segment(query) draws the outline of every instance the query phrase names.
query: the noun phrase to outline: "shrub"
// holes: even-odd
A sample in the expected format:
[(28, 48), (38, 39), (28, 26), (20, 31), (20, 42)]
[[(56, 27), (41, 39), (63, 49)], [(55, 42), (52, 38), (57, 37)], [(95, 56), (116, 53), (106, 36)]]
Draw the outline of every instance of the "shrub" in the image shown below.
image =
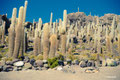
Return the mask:
[(54, 67), (58, 66), (58, 59), (59, 58), (55, 57), (51, 59), (48, 59), (48, 65), (50, 68), (54, 68)]
[(72, 62), (75, 58), (75, 56), (71, 54), (69, 56), (68, 54), (68, 58), (72, 60)]
[(33, 58), (35, 58), (35, 60), (43, 60), (43, 55), (39, 55)]
[(2, 57), (2, 56), (0, 53), (0, 61)]
[(27, 56), (31, 59), (35, 58), (37, 56), (31, 55)]
[(96, 61), (97, 59), (97, 54), (91, 54), (90, 58), (89, 59), (89, 60), (93, 60)]
[(5, 61), (12, 61), (13, 60), (12, 56), (11, 58), (5, 58)]
[(85, 46), (82, 46), (83, 51), (85, 48)]
[(61, 53), (57, 58), (59, 60), (60, 60), (64, 61), (64, 57)]

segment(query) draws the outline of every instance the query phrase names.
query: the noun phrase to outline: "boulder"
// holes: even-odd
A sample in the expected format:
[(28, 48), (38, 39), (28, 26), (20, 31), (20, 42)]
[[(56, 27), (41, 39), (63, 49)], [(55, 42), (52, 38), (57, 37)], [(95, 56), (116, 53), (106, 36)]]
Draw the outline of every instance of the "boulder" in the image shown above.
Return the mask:
[(24, 61), (26, 63), (28, 63), (30, 60), (31, 59), (27, 56), (25, 56)]
[(88, 73), (95, 73), (99, 72), (99, 69), (95, 68), (97, 69), (93, 68), (88, 68), (90, 69), (85, 69), (85, 72)]
[(44, 64), (44, 66), (45, 68), (49, 68), (48, 64)]
[(43, 67), (43, 61), (41, 60), (36, 60), (35, 62), (38, 67)]
[(0, 66), (4, 66), (5, 65), (5, 61), (3, 60), (0, 61)]
[(71, 62), (73, 63), (71, 64), (75, 65), (79, 65), (79, 61), (77, 60), (75, 60)]
[(12, 71), (13, 71), (13, 67), (9, 65), (5, 65), (4, 67), (3, 65), (3, 71), (7, 72)]
[(6, 63), (4, 64), (13, 66), (13, 62), (11, 61), (6, 61)]
[(35, 61), (35, 59), (31, 59), (30, 62), (31, 65), (34, 65)]
[(106, 60), (102, 60), (102, 65), (103, 67), (107, 66), (107, 64)]
[(48, 61), (47, 60), (43, 60), (43, 64), (48, 64)]
[(59, 67), (60, 66), (64, 66), (64, 62), (62, 60), (58, 60)]
[(67, 60), (67, 64), (71, 65), (72, 61), (71, 59), (67, 59), (66, 62)]
[(63, 69), (60, 65), (59, 68), (58, 66), (56, 70), (61, 71)]
[(0, 72), (3, 71), (3, 66), (0, 66)]
[(117, 66), (117, 62), (113, 59), (108, 59), (110, 58), (106, 59), (107, 66)]
[(20, 67), (24, 66), (24, 62), (22, 61), (17, 61), (19, 62), (15, 62), (13, 65), (16, 67)]
[(87, 67), (91, 67), (92, 66), (92, 62), (88, 62), (87, 65)]
[(29, 63), (25, 63), (23, 68), (26, 69), (32, 69), (32, 65)]
[(87, 67), (87, 63), (85, 61), (81, 61), (79, 64), (79, 66), (83, 68), (86, 67)]
[(19, 59), (15, 59), (11, 62), (14, 64), (16, 62), (21, 61)]

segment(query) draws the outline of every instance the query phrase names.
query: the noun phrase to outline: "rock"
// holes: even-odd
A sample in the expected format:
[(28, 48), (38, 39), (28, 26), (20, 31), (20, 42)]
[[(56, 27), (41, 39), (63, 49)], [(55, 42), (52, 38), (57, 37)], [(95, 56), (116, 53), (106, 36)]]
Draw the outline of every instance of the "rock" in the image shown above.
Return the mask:
[(68, 65), (67, 64), (66, 60), (65, 62), (64, 60), (64, 66)]
[(59, 67), (60, 66), (64, 66), (64, 62), (62, 60), (58, 60)]
[(14, 64), (16, 62), (21, 61), (19, 59), (15, 59), (11, 62)]
[(49, 68), (48, 64), (44, 64), (44, 66), (45, 68)]
[(13, 65), (17, 67), (20, 67), (24, 66), (24, 62), (22, 61), (17, 61), (19, 62), (15, 62)]
[(107, 66), (107, 64), (106, 60), (102, 60), (102, 65), (103, 67)]
[(79, 65), (79, 61), (77, 60), (75, 60), (71, 63), (74, 65)]
[(0, 72), (3, 71), (3, 66), (0, 66)]
[(33, 70), (39, 70), (39, 67), (34, 67)]
[(31, 59), (30, 62), (31, 65), (34, 65), (35, 61), (35, 59)]
[(88, 73), (95, 73), (99, 72), (99, 69), (91, 68), (87, 69), (85, 69), (85, 72)]
[(81, 61), (79, 64), (79, 66), (83, 68), (86, 67), (87, 67), (87, 63), (85, 61)]
[(5, 65), (4, 67), (3, 65), (3, 71), (7, 72), (12, 71), (13, 71), (13, 67), (9, 65), (10, 66)]
[(43, 60), (43, 64), (48, 64), (48, 61), (47, 60)]
[(87, 64), (87, 67), (91, 67), (92, 66), (92, 62), (89, 61)]
[(43, 67), (43, 61), (39, 60), (35, 60), (37, 61), (35, 62), (38, 67)]
[(17, 67), (17, 71), (18, 71), (22, 70), (22, 67)]
[(74, 74), (75, 72), (75, 70), (71, 69), (70, 66), (67, 66), (63, 67), (62, 71), (65, 73), (70, 73)]
[(63, 69), (60, 65), (59, 68), (58, 66), (56, 70), (61, 71)]
[(26, 69), (32, 69), (32, 65), (29, 63), (25, 63), (23, 68)]
[(3, 60), (0, 61), (0, 66), (4, 66), (5, 65), (5, 61)]
[(25, 56), (24, 61), (26, 63), (28, 63), (30, 60), (31, 59), (27, 56)]
[(110, 58), (106, 59), (107, 66), (117, 66), (117, 62), (113, 59), (108, 59)]
[(13, 62), (11, 61), (6, 61), (6, 63), (4, 64), (13, 66)]
[(71, 65), (72, 61), (71, 59), (67, 59), (66, 62), (67, 60), (67, 64)]

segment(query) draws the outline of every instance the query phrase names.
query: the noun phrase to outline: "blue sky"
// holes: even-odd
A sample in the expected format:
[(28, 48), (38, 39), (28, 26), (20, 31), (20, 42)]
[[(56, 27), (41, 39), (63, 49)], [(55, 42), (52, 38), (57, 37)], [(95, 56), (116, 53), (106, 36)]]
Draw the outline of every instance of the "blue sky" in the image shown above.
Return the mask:
[[(97, 15), (102, 16), (106, 13), (114, 13), (120, 15), (120, 0), (28, 0), (28, 5), (27, 10), (26, 21), (28, 21), (32, 22), (34, 18), (36, 22), (40, 18), (42, 18), (43, 22), (49, 22), (50, 20), (50, 13), (53, 12), (53, 21), (55, 21), (57, 19), (62, 18), (63, 14), (63, 10), (66, 9), (68, 13), (77, 12), (77, 8), (79, 7), (79, 11), (81, 12), (85, 12), (87, 16), (91, 11), (92, 16), (93, 15)], [(15, 6), (16, 7), (18, 12), (19, 7), (24, 5), (24, 1), (26, 0), (0, 0), (0, 14), (5, 14), (7, 13), (9, 18), (10, 18), (12, 14), (12, 10)]]

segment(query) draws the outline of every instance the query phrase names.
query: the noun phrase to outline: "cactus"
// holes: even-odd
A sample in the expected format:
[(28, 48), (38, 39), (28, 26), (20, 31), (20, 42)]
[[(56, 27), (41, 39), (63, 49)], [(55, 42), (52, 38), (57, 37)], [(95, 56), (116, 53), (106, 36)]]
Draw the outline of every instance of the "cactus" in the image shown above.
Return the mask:
[(66, 39), (67, 41), (66, 33), (64, 29), (65, 28), (62, 28), (61, 35), (61, 50), (62, 54), (66, 56), (65, 52), (66, 54)]
[(45, 25), (44, 23), (43, 32), (43, 58), (45, 61), (48, 57), (49, 53), (49, 32), (50, 32), (48, 23), (46, 23)]
[[(25, 49), (27, 49), (27, 45), (25, 44), (27, 44), (25, 40), (26, 40), (26, 33), (24, 32), (24, 28), (23, 30), (23, 39), (24, 37), (22, 44), (23, 45), (23, 49), (24, 53), (28, 50)], [(27, 0), (26, 0), (24, 6), (23, 19), (23, 25), (25, 25), (26, 13), (28, 2)]]
[(26, 17), (26, 13), (28, 2), (27, 0), (26, 0), (24, 5), (24, 9), (23, 20), (23, 25), (25, 22)]
[(55, 57), (56, 48), (57, 38), (56, 34), (52, 34), (50, 38), (50, 49), (49, 58), (51, 58)]
[(2, 27), (2, 41), (1, 39), (2, 46), (5, 42), (5, 22), (3, 22)]
[(63, 28), (66, 32), (67, 22), (67, 10), (64, 10), (63, 15)]
[(24, 9), (22, 5), (19, 10), (18, 25), (17, 23), (16, 33), (15, 42), (15, 46), (14, 51), (13, 58), (18, 58), (19, 54), (20, 51), (22, 55), (23, 53), (22, 52), (24, 51), (19, 50), (23, 47), (21, 46), (23, 39), (22, 41), (23, 35), (21, 33), (23, 30), (23, 11)]
[(99, 27), (100, 29), (100, 25), (98, 28), (98, 33), (97, 37), (98, 35), (97, 42), (98, 40), (97, 44), (98, 42), (97, 48), (97, 52), (100, 53), (101, 53), (101, 44), (100, 39), (101, 41), (101, 35)]
[(0, 26), (0, 41), (2, 38), (2, 28)]
[(34, 55), (37, 56), (38, 54), (38, 37), (39, 33), (38, 35), (38, 29), (36, 27), (35, 31), (35, 35), (34, 44)]
[(14, 51), (14, 47), (15, 35), (15, 27), (16, 19), (17, 9), (15, 8), (13, 8), (12, 19), (11, 24), (9, 30), (9, 35), (8, 33), (9, 39), (9, 52), (8, 57), (12, 57)]
[(120, 55), (120, 21), (118, 24), (118, 31), (119, 29), (118, 36), (118, 47), (119, 57)]
[(108, 32), (108, 28), (106, 28), (106, 44), (107, 52), (110, 52), (111, 50), (110, 46), (112, 46), (110, 44), (111, 40), (110, 42), (110, 37)]

